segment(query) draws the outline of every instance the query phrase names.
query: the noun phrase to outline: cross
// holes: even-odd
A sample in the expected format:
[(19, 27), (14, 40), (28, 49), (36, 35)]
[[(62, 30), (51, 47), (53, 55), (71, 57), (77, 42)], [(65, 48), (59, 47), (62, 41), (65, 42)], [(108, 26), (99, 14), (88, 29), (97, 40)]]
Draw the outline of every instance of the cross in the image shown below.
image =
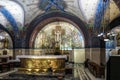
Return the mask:
[(55, 35), (55, 41), (57, 46), (58, 44), (58, 47), (61, 43), (61, 39), (62, 35), (66, 34), (65, 33), (65, 30), (60, 28), (62, 27), (60, 26), (56, 26), (54, 30), (53, 28), (53, 35)]
[(64, 35), (64, 30), (60, 28), (62, 27), (60, 26), (56, 26), (54, 30), (53, 29), (53, 33), (55, 36), (55, 41), (57, 41), (57, 42), (61, 40), (61, 35)]

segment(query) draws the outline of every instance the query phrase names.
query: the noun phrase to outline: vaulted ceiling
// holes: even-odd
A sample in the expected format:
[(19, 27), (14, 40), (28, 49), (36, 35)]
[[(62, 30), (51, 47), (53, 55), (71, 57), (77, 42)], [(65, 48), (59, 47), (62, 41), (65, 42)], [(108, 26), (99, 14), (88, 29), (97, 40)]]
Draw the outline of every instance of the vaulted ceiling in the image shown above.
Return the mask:
[[(109, 22), (110, 22), (117, 17), (120, 16), (120, 1), (118, 0), (87, 0), (59, 0), (59, 2), (59, 3), (62, 2), (61, 7), (62, 5), (65, 11), (73, 14), (78, 17), (87, 24), (94, 24), (96, 23), (96, 19), (100, 19), (101, 22), (103, 19), (103, 13), (104, 15), (104, 19)], [(47, 1), (58, 1), (58, 0), (0, 0), (0, 24), (1, 24), (7, 28), (11, 27), (12, 23), (10, 22), (16, 23), (17, 25), (20, 29), (24, 27), (25, 27), (25, 25), (29, 24), (33, 19), (39, 15), (46, 13), (45, 10), (45, 9), (49, 4), (49, 2)], [(12, 20), (8, 19), (11, 18)], [(53, 6), (55, 7), (54, 4)], [(103, 2), (104, 1), (106, 2)]]

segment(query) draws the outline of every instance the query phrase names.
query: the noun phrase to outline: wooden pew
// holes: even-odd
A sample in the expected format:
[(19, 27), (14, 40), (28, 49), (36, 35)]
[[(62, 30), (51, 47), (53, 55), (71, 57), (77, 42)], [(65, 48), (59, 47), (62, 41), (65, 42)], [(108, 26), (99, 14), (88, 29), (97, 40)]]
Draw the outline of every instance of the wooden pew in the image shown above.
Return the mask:
[(92, 74), (96, 77), (105, 77), (105, 67), (103, 66), (101, 66), (93, 62), (89, 61), (88, 64), (88, 68)]

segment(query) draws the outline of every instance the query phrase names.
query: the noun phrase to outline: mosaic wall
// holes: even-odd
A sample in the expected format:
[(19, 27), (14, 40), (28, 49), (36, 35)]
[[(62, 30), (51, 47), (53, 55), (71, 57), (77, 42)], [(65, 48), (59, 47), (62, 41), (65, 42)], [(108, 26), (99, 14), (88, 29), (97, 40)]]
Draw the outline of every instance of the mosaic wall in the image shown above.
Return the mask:
[(79, 32), (77, 28), (76, 28), (72, 25), (66, 22), (53, 22), (49, 24), (44, 27), (38, 34), (36, 38), (34, 47), (37, 48), (51, 48), (60, 47), (60, 49), (67, 50), (67, 49), (78, 48), (83, 48), (84, 46), (84, 40), (81, 32)]

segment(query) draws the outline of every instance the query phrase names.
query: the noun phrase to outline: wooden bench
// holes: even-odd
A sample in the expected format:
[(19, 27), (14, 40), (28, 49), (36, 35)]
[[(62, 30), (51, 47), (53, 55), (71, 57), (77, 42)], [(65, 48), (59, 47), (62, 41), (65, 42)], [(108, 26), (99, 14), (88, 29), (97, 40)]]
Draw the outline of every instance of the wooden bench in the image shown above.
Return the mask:
[(6, 72), (10, 70), (9, 63), (5, 63), (4, 61), (4, 63), (0, 63), (0, 73)]
[(103, 66), (101, 66), (93, 62), (90, 62), (89, 60), (88, 64), (88, 68), (92, 74), (96, 77), (104, 77), (105, 75), (105, 67)]

